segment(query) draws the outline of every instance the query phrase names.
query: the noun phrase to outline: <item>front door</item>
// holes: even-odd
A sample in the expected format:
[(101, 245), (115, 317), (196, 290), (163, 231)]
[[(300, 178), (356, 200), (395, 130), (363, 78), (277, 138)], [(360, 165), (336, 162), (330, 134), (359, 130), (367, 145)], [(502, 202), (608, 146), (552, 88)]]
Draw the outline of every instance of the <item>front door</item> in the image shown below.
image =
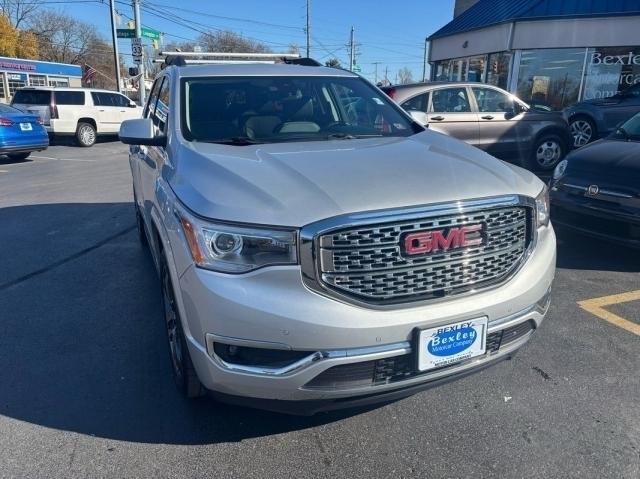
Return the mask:
[(446, 134), (466, 142), (477, 147), (479, 138), (478, 125), (478, 114), (472, 111), (468, 90), (466, 87), (444, 87), (432, 91), (427, 117), (430, 129)]

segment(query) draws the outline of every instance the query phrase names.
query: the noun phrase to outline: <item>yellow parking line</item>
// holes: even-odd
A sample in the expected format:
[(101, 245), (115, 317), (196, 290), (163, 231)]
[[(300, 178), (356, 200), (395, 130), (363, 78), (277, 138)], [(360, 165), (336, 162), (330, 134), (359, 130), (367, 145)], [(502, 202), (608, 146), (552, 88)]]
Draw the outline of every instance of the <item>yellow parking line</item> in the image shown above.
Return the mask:
[(625, 293), (596, 298), (577, 302), (581, 308), (602, 319), (634, 334), (640, 336), (640, 325), (619, 316), (603, 308), (615, 304), (640, 300), (640, 290)]

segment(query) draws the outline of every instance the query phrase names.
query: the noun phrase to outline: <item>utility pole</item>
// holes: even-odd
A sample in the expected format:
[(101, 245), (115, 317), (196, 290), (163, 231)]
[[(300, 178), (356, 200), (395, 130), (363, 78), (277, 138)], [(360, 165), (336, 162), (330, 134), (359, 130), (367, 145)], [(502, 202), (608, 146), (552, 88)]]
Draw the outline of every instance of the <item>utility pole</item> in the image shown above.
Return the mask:
[(385, 86), (388, 86), (390, 83), (388, 79), (388, 66), (386, 66), (385, 69)]
[(354, 32), (354, 28), (352, 25), (351, 29), (350, 38), (350, 71), (353, 71), (355, 59), (355, 53)]
[(310, 6), (311, 0), (306, 0), (306, 57), (310, 59)]
[(423, 70), (422, 81), (426, 83), (426, 67), (427, 63), (428, 47), (428, 40), (429, 39), (425, 38), (424, 51)]
[(373, 62), (373, 63), (375, 66), (375, 79), (374, 83), (377, 84), (378, 82), (378, 64), (382, 63), (380, 62)]
[(120, 73), (119, 56), (117, 38), (116, 23), (115, 19), (116, 15), (115, 8), (115, 0), (110, 0), (111, 23), (112, 31), (112, 36), (114, 56), (115, 69), (116, 85), (116, 91), (121, 92), (121, 82)]
[[(145, 101), (146, 92), (145, 91), (145, 78), (144, 57), (139, 65), (139, 73), (140, 75), (138, 91), (139, 91), (139, 100), (141, 105), (144, 105)], [(142, 35), (141, 34), (140, 6), (140, 0), (133, 0), (134, 17), (135, 25), (135, 37), (141, 39)]]

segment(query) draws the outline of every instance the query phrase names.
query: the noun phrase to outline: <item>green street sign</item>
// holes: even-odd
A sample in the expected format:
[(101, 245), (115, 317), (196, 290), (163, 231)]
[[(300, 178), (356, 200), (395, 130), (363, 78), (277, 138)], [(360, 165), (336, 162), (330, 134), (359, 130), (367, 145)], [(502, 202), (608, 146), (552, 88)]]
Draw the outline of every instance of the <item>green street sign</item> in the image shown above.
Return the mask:
[(135, 38), (135, 29), (117, 29), (117, 38)]
[(150, 28), (144, 27), (141, 28), (141, 33), (142, 37), (145, 37), (154, 40), (159, 40), (161, 35), (161, 32), (155, 30)]
[(361, 73), (361, 66), (359, 65), (354, 65), (352, 71), (355, 73)]

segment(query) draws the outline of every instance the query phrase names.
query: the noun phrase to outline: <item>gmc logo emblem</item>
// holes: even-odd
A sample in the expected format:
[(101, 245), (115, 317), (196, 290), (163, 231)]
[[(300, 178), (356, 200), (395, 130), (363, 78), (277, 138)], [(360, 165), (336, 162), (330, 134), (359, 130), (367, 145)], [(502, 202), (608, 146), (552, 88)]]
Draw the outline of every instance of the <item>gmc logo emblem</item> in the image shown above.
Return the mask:
[[(436, 252), (481, 245), (484, 241), (481, 233), (484, 226), (480, 224), (449, 228), (448, 230), (437, 230), (423, 231), (407, 234), (404, 239), (404, 253), (407, 255), (416, 255), (432, 253)], [(477, 233), (470, 238), (467, 238), (474, 233)]]

